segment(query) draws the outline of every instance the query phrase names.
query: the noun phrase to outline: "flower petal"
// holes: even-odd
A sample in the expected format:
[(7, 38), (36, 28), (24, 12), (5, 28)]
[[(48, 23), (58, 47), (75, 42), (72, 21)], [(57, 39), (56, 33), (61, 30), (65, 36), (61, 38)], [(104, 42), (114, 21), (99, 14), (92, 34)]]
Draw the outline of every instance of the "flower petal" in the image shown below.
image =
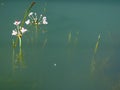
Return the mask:
[(47, 20), (47, 19), (44, 15), (43, 20)]
[(49, 23), (45, 20), (43, 20), (43, 24), (47, 24)]
[(22, 34), (26, 32), (28, 30), (22, 27), (21, 31), (22, 33)]
[(43, 19), (43, 24), (48, 24), (47, 20), (46, 22), (47, 18), (45, 17), (41, 18)]
[(26, 21), (25, 22), (27, 25), (30, 24), (30, 19), (29, 19)]
[(12, 35), (17, 35), (17, 31), (15, 30), (13, 30), (12, 33)]
[(30, 12), (28, 16), (31, 17), (29, 16), (33, 15), (33, 12)]
[(13, 24), (17, 26), (18, 25), (22, 22), (20, 21), (15, 21)]

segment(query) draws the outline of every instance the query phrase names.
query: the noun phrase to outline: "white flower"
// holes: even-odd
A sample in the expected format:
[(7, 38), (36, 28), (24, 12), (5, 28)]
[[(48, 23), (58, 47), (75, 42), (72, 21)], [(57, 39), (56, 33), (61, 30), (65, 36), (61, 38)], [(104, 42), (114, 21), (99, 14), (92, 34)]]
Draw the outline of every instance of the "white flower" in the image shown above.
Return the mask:
[(29, 23), (36, 24), (34, 25), (39, 24), (37, 25), (44, 24), (48, 24), (47, 19), (46, 17), (41, 14), (39, 18), (37, 17), (37, 13), (31, 12), (30, 12), (28, 16), (29, 16), (30, 19), (25, 22), (28, 26)]
[(20, 21), (15, 21), (13, 24), (17, 26), (18, 25), (22, 22)]
[(27, 25), (30, 24), (30, 19), (29, 19), (26, 21), (25, 22)]
[(15, 30), (13, 30), (12, 33), (12, 35), (17, 35), (17, 31)]
[(33, 12), (30, 12), (28, 16), (31, 17), (29, 16), (33, 15)]
[(22, 27), (21, 31), (22, 33), (22, 34), (26, 32), (28, 30)]
[(46, 20), (48, 19), (45, 17), (43, 17), (43, 24), (48, 24), (48, 22)]
[(47, 24), (49, 23), (45, 20), (43, 20), (43, 24)]
[(44, 15), (43, 20), (47, 20), (47, 19)]

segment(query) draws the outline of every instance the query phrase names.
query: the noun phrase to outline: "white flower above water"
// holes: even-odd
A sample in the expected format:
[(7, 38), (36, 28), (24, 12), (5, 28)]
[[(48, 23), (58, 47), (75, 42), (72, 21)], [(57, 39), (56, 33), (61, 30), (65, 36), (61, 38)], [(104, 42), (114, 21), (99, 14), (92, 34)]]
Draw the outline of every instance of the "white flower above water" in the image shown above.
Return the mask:
[(13, 30), (12, 33), (12, 35), (17, 35), (17, 31), (15, 30)]
[(42, 14), (41, 14), (38, 19), (37, 13), (31, 12), (30, 12), (28, 16), (30, 18), (25, 22), (27, 25), (31, 23), (32, 24), (38, 25), (43, 24), (48, 24), (47, 19), (44, 15), (44, 18)]
[(26, 21), (25, 22), (27, 25), (30, 24), (30, 19), (29, 19)]
[(48, 24), (48, 22), (44, 20), (43, 23), (44, 24)]
[(19, 32), (21, 31), (17, 31), (16, 29), (12, 31), (12, 35), (20, 37), (23, 35)]
[(15, 36), (19, 36), (17, 37), (22, 36), (22, 34), (26, 32), (28, 30), (26, 29), (25, 28), (20, 26), (19, 23), (20, 25), (21, 21), (16, 21), (12, 24), (16, 25), (16, 28), (12, 31), (12, 35)]
[(43, 17), (43, 24), (48, 24), (48, 22), (46, 20), (48, 19), (45, 17)]
[(13, 24), (17, 26), (18, 25), (22, 22), (20, 21), (15, 21)]
[(31, 17), (29, 16), (33, 15), (33, 12), (30, 12), (28, 16)]
[(22, 29), (20, 30), (22, 33), (22, 34), (26, 32), (28, 30), (22, 27)]
[(12, 35), (15, 36), (23, 36), (21, 35), (27, 31), (27, 29), (22, 28), (20, 31), (15, 29), (15, 30), (12, 31)]
[(45, 16), (44, 15), (43, 20), (47, 20)]

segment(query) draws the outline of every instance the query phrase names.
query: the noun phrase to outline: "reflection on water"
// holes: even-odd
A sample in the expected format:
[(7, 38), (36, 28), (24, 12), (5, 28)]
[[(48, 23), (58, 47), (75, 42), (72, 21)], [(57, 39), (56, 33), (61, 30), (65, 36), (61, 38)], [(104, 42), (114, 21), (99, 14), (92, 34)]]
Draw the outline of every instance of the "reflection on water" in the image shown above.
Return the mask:
[(79, 41), (79, 32), (80, 31), (76, 32), (75, 38), (74, 42), (76, 46), (77, 45)]
[(12, 58), (13, 70), (25, 68), (24, 57), (22, 50), (22, 48), (19, 48), (19, 50), (16, 50), (13, 46), (13, 51), (12, 55), (13, 53)]
[(95, 72), (96, 68), (96, 55), (98, 47), (100, 40), (100, 33), (98, 36), (98, 39), (95, 45), (93, 56), (92, 60), (91, 61), (91, 74), (93, 74)]
[(45, 48), (47, 44), (48, 39), (49, 38), (45, 37), (42, 48)]
[(68, 44), (72, 43), (77, 44), (79, 41), (79, 31), (75, 32), (69, 32), (67, 38), (67, 40)]
[(71, 32), (69, 32), (68, 35), (68, 43), (72, 42), (71, 41), (72, 35), (71, 37)]

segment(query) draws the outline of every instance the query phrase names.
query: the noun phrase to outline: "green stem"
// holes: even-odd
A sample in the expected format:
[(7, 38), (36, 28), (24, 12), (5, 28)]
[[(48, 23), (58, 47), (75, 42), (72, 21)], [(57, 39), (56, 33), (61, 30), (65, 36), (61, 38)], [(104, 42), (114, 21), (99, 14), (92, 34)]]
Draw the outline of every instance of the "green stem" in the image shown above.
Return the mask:
[(38, 24), (35, 24), (36, 31), (38, 31)]
[(19, 58), (21, 62), (23, 60), (22, 49), (20, 46), (19, 53)]
[(17, 37), (19, 38), (19, 46), (21, 49), (21, 37)]

